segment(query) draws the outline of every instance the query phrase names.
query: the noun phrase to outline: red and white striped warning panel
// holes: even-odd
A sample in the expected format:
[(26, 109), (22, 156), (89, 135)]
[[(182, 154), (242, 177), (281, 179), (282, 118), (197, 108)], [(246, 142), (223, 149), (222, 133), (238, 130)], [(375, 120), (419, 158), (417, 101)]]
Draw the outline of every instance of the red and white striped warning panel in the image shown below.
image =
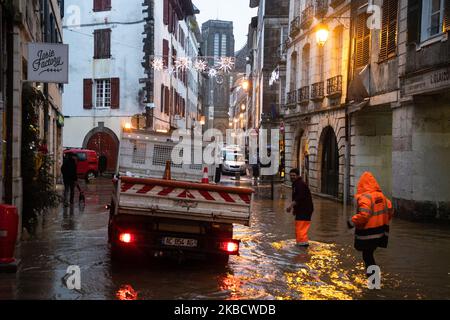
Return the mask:
[(166, 185), (137, 183), (127, 182), (123, 182), (121, 185), (121, 193), (129, 195), (133, 194), (138, 195), (145, 195), (153, 197), (163, 197), (183, 200), (181, 199), (196, 201), (203, 201), (223, 203), (229, 203), (245, 205), (250, 205), (251, 201), (251, 193), (245, 192), (236, 193), (225, 190), (205, 190), (205, 188), (200, 188), (200, 189), (189, 187), (181, 188), (183, 187)]
[(241, 224), (249, 226), (250, 222), (252, 203), (253, 189), (247, 188), (228, 187), (204, 183), (194, 183), (183, 181), (145, 178), (121, 177), (119, 181), (118, 208), (119, 213), (124, 214), (136, 214), (194, 220)]

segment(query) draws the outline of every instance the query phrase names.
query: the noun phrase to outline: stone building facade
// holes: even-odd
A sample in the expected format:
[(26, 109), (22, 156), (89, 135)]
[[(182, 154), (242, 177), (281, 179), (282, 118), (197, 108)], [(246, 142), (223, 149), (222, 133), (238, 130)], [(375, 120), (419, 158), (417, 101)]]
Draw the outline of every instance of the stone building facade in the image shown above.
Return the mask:
[[(342, 1), (334, 6), (330, 6), (327, 1), (312, 1), (296, 0), (290, 2), (290, 39), (287, 45), (286, 92), (286, 103), (284, 111), (286, 155), (286, 172), (293, 168), (298, 168), (309, 184), (313, 192), (325, 194), (342, 200), (344, 192), (344, 183), (346, 144), (346, 119), (345, 104), (347, 96), (347, 71), (349, 63), (349, 53), (350, 35), (349, 22), (338, 18), (344, 16), (350, 17), (351, 8), (349, 2)], [(318, 26), (325, 21), (329, 34), (329, 39), (323, 44), (317, 43), (316, 34)]]
[(3, 203), (12, 204), (18, 208), (18, 212), (22, 213), (23, 191), (21, 166), (22, 130), (22, 93), (25, 85), (30, 85), (42, 92), (47, 101), (44, 106), (39, 112), (39, 132), (41, 141), (46, 139), (48, 151), (55, 164), (52, 169), (54, 175), (58, 177), (62, 154), (61, 145), (63, 120), (61, 122), (62, 106), (62, 85), (51, 83), (45, 84), (27, 82), (27, 69), (28, 59), (27, 44), (33, 42), (62, 43), (62, 18), (64, 14), (64, 9), (61, 5), (61, 1), (53, 0), (30, 1), (20, 0), (2, 1), (0, 5), (0, 125), (2, 134), (1, 145), (2, 155), (0, 162), (2, 169), (0, 176), (1, 181), (0, 194)]
[[(339, 199), (350, 200), (355, 193), (359, 178), (364, 171), (371, 171), (378, 180), (383, 191), (388, 197), (392, 198), (397, 215), (418, 220), (449, 220), (450, 171), (448, 165), (450, 158), (449, 148), (450, 120), (449, 108), (450, 60), (449, 32), (450, 28), (450, 1), (406, 0), (336, 1), (291, 1), (291, 12), (302, 11), (299, 18), (291, 15), (290, 42), (287, 53), (286, 126), (287, 167), (298, 167), (307, 178), (312, 190), (318, 193), (331, 195)], [(329, 35), (322, 54), (312, 45), (305, 47), (307, 36), (302, 28), (308, 16), (304, 5), (313, 7), (316, 22), (322, 25), (314, 30), (314, 22), (310, 22), (310, 29), (317, 37), (319, 29), (327, 28)], [(331, 179), (334, 185), (338, 181), (337, 191), (324, 183), (324, 174), (327, 175), (327, 135), (335, 136), (333, 163), (338, 172), (337, 179)], [(314, 102), (317, 92), (314, 88), (316, 82), (326, 78), (325, 94)], [(321, 56), (326, 60), (323, 76), (317, 58)], [(341, 28), (343, 42), (336, 40), (335, 27)], [(332, 79), (340, 74), (332, 71), (338, 65), (342, 73), (339, 81)], [(333, 86), (339, 82), (340, 96), (336, 96)], [(323, 14), (318, 16), (318, 8), (323, 6)], [(342, 58), (340, 63), (334, 58), (340, 54)], [(305, 54), (316, 61), (304, 59)], [(333, 44), (331, 52), (328, 43)]]

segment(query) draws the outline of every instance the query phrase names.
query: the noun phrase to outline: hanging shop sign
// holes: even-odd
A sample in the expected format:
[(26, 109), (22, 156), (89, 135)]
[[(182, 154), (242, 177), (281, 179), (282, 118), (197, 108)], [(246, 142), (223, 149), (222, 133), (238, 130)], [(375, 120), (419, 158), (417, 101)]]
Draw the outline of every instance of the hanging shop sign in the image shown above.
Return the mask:
[(68, 83), (69, 59), (69, 47), (65, 44), (41, 43), (28, 43), (28, 81), (32, 82), (55, 83)]

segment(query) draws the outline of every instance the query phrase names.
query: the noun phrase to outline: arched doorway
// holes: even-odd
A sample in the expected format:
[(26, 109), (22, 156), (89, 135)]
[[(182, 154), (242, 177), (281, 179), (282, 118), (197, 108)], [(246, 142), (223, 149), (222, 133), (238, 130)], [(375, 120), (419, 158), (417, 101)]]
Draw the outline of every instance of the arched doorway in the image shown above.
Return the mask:
[(296, 151), (295, 158), (296, 166), (299, 170), (302, 177), (307, 184), (309, 183), (309, 164), (308, 143), (302, 129), (296, 139)]
[(119, 141), (114, 133), (110, 130), (106, 128), (96, 128), (89, 133), (86, 137), (84, 143), (85, 148), (96, 151), (106, 169), (106, 172), (115, 172), (117, 164), (118, 156)]
[(338, 198), (339, 176), (339, 156), (337, 140), (335, 133), (332, 127), (328, 126), (323, 130), (321, 142), (322, 143), (321, 168), (321, 192)]

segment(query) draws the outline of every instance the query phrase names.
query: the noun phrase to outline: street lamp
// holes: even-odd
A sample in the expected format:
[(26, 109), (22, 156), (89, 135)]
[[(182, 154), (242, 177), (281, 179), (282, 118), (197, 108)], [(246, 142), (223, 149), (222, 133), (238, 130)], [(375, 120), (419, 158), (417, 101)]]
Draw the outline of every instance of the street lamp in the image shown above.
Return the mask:
[(246, 107), (245, 104), (242, 104), (241, 106), (241, 110), (244, 111), (245, 111)]
[(319, 46), (323, 47), (328, 39), (329, 35), (329, 30), (327, 26), (323, 24), (321, 24), (317, 27), (316, 36), (316, 41)]
[(250, 85), (249, 80), (244, 80), (242, 83), (242, 88), (246, 91), (248, 91)]

